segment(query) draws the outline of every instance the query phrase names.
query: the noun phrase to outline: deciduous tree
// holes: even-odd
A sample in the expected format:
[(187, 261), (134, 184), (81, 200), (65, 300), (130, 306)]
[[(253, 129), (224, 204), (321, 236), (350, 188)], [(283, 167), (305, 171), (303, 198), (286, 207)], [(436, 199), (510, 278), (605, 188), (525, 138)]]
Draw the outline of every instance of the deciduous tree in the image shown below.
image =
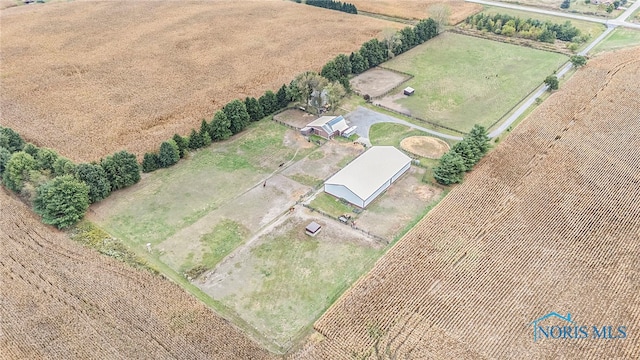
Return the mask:
[(544, 83), (548, 86), (550, 91), (557, 90), (559, 87), (559, 83), (558, 79), (555, 75), (551, 75), (546, 78), (545, 77)]
[(37, 195), (34, 201), (34, 208), (35, 212), (42, 216), (42, 221), (47, 224), (53, 225), (59, 228), (65, 228), (71, 226), (83, 217), (89, 205), (89, 188), (85, 183), (80, 181), (69, 175), (63, 175), (55, 178), (37, 188)]
[(6, 187), (13, 191), (18, 192), (22, 189), (24, 182), (28, 179), (28, 175), (30, 171), (37, 169), (37, 162), (31, 155), (23, 151), (13, 153), (13, 154), (6, 164), (2, 179)]

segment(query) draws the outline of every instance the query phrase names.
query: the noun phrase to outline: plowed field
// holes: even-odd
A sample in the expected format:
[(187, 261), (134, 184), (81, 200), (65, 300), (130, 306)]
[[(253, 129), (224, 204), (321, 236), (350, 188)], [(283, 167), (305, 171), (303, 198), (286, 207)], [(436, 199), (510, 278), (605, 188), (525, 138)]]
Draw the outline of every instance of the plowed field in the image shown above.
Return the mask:
[(203, 304), (171, 282), (98, 254), (72, 242), (62, 233), (41, 224), (40, 220), (25, 206), (0, 189), (0, 329), (0, 359), (120, 359), (150, 358), (157, 359), (265, 359), (271, 356), (228, 322), (216, 315)]
[[(351, 357), (375, 359), (386, 358), (493, 359), (520, 358), (640, 358), (640, 352), (640, 169), (640, 48), (593, 59), (540, 107), (470, 173), (463, 184), (457, 187), (409, 233), (377, 263), (373, 270), (333, 305), (314, 326), (324, 340), (311, 340), (295, 357), (322, 359)], [(584, 339), (551, 338), (534, 341), (531, 322), (551, 312), (571, 314), (573, 325), (554, 319), (545, 320), (547, 325), (587, 326), (589, 337)], [(591, 326), (626, 326), (628, 337), (615, 339), (597, 338)]]
[(211, 119), (215, 111), (234, 98), (257, 97), (269, 89), (276, 90), (303, 71), (320, 69), (327, 61), (339, 54), (357, 50), (362, 43), (380, 34), (383, 29), (400, 28), (402, 24), (284, 1), (130, 1), (70, 2), (8, 8), (0, 13), (1, 30), (0, 123), (13, 128), (37, 145), (54, 148), (75, 161), (94, 160), (124, 148), (139, 155), (158, 148), (160, 143), (176, 133), (187, 135), (204, 118)]

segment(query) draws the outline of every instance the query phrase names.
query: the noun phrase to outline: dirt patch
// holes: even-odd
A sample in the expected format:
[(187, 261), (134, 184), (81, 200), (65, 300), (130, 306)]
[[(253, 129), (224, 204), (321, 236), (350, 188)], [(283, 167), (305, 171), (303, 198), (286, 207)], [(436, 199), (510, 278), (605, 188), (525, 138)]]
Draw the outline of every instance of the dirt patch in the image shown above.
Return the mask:
[(400, 144), (403, 149), (413, 154), (423, 157), (433, 159), (438, 159), (443, 155), (450, 150), (450, 146), (444, 141), (433, 137), (423, 136), (411, 136), (402, 140)]
[(396, 236), (440, 193), (440, 190), (435, 189), (421, 182), (422, 175), (424, 174), (424, 169), (413, 167), (393, 184), (362, 213), (358, 217), (356, 221), (358, 227), (364, 230), (390, 241)]
[(401, 91), (395, 94), (391, 94), (379, 99), (376, 99), (373, 103), (374, 105), (378, 105), (394, 110), (398, 112), (409, 116), (411, 115), (411, 111), (400, 104), (397, 103), (396, 100), (406, 97)]
[(301, 110), (295, 109), (290, 109), (273, 116), (274, 120), (281, 122), (294, 127), (300, 129), (304, 128), (308, 124), (319, 117)]
[(358, 93), (364, 95), (366, 94), (372, 97), (380, 96), (398, 86), (409, 79), (410, 79), (410, 76), (405, 75), (392, 71), (381, 68), (373, 68), (357, 76), (350, 80), (350, 83), (353, 89)]

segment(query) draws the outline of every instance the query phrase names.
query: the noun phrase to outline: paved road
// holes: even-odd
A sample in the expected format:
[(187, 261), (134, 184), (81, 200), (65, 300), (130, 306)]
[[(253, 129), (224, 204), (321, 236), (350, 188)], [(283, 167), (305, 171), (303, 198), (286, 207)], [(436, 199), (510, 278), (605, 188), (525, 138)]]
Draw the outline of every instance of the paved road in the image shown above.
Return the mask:
[(360, 105), (357, 109), (347, 114), (345, 117), (351, 125), (357, 126), (356, 133), (360, 136), (360, 140), (370, 146), (371, 144), (369, 140), (369, 133), (371, 125), (378, 123), (395, 123), (400, 124), (443, 138), (453, 140), (462, 140), (462, 137), (454, 136), (437, 132), (408, 122), (394, 117), (377, 112), (361, 106)]
[(486, 5), (506, 8), (530, 12), (563, 17), (573, 19), (600, 23), (608, 25), (628, 27), (629, 28), (640, 29), (640, 24), (630, 23), (625, 21), (634, 11), (640, 7), (640, 0), (638, 0), (632, 5), (616, 19), (607, 19), (592, 17), (590, 16), (564, 12), (560, 11), (546, 10), (532, 7), (484, 0), (467, 0), (465, 1)]

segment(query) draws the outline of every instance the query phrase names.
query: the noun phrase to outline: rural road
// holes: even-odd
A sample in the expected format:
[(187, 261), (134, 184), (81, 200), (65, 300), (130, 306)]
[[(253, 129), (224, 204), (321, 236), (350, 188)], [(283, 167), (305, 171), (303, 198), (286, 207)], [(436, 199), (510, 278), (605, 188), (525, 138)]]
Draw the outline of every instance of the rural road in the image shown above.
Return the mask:
[[(640, 24), (635, 24), (626, 22), (627, 18), (640, 7), (640, 0), (637, 0), (619, 16), (615, 19), (603, 19), (557, 11), (546, 10), (523, 6), (482, 0), (467, 0), (465, 1), (481, 4), (518, 10), (562, 17), (573, 19), (600, 23), (607, 26), (607, 29), (584, 49), (577, 54), (580, 55), (585, 55), (608, 36), (616, 27), (621, 26), (637, 29), (640, 29)], [(497, 128), (489, 133), (489, 138), (494, 138), (498, 136), (512, 125), (528, 108), (534, 104), (535, 100), (548, 90), (548, 85), (541, 85), (512, 115)], [(563, 77), (573, 66), (572, 63), (568, 62), (555, 74), (559, 78)]]
[(637, 29), (640, 29), (640, 24), (630, 23), (625, 21), (634, 11), (640, 7), (640, 0), (636, 0), (629, 8), (618, 17), (614, 19), (604, 19), (560, 11), (546, 10), (532, 7), (484, 0), (465, 0), (468, 2), (476, 3), (484, 5), (507, 8), (517, 10), (548, 15), (563, 17), (571, 19), (595, 22), (607, 25), (620, 26)]

